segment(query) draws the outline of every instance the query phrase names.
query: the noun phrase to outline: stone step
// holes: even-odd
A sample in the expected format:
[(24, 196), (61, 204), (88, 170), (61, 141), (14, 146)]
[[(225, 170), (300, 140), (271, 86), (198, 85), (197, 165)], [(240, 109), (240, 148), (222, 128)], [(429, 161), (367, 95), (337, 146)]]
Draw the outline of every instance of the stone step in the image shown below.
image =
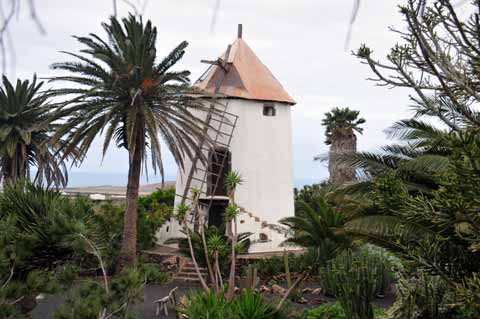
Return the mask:
[[(196, 272), (196, 271), (195, 267), (185, 266), (181, 268), (181, 271), (189, 271)], [(207, 269), (205, 268), (199, 267), (199, 271), (202, 272), (207, 272)]]
[[(189, 261), (186, 262), (182, 265), (185, 267), (189, 267), (194, 268), (195, 266), (193, 262)], [(201, 267), (199, 264), (199, 268), (200, 268), (203, 269), (201, 268), (205, 269), (205, 267)]]
[(174, 277), (174, 280), (178, 281), (187, 282), (197, 282), (201, 281), (197, 278), (199, 277), (181, 277), (178, 276)]
[[(198, 278), (198, 275), (195, 273), (180, 272), (175, 276), (180, 277), (197, 278)], [(204, 277), (206, 277), (206, 274), (202, 273), (204, 274), (200, 274)]]

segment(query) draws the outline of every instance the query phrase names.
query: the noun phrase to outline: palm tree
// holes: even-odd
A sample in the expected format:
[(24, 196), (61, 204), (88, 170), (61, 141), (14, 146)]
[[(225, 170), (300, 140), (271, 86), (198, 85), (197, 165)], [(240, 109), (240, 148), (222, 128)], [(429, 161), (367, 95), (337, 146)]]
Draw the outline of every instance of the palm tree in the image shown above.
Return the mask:
[[(51, 139), (51, 135), (54, 125), (52, 121), (53, 106), (48, 101), (48, 94), (40, 92), (43, 82), (38, 83), (34, 75), (32, 82), (28, 80), (22, 81), (17, 79), (16, 86), (12, 85), (7, 78), (3, 76), (3, 85), (0, 89), (0, 156), (1, 178), (4, 184), (9, 183), (14, 183), (21, 179), (30, 178), (31, 168), (37, 169), (34, 180), (41, 184), (45, 183), (48, 186), (53, 184), (57, 187), (67, 185), (67, 175), (66, 166), (62, 156), (59, 152), (63, 143), (62, 139), (54, 143)], [(76, 156), (74, 147), (71, 152), (72, 157)]]
[(294, 232), (294, 236), (287, 239), (284, 243), (287, 245), (291, 244), (307, 248), (314, 249), (317, 260), (325, 261), (333, 257), (339, 252), (346, 248), (350, 245), (350, 239), (344, 235), (343, 228), (345, 221), (345, 216), (330, 206), (323, 198), (317, 197), (313, 203), (308, 204), (301, 200), (297, 200), (295, 204), (295, 216), (281, 219), (280, 223), (288, 227)]
[(54, 77), (55, 81), (67, 81), (81, 87), (59, 89), (54, 92), (60, 95), (72, 95), (73, 97), (59, 112), (59, 116), (69, 116), (66, 122), (58, 131), (56, 137), (66, 135), (71, 145), (66, 149), (67, 153), (77, 146), (82, 154), (86, 153), (95, 137), (104, 134), (103, 151), (104, 156), (113, 140), (117, 146), (128, 150), (129, 166), (121, 257), (123, 264), (134, 261), (136, 254), (136, 242), (137, 204), (139, 183), (142, 167), (147, 167), (146, 159), (150, 154), (152, 169), (164, 176), (160, 140), (161, 136), (178, 164), (183, 169), (184, 157), (193, 158), (204, 135), (203, 130), (205, 124), (201, 117), (192, 113), (192, 109), (205, 111), (206, 107), (190, 94), (189, 71), (173, 71), (169, 70), (183, 57), (188, 43), (182, 42), (160, 62), (156, 61), (157, 56), (155, 47), (157, 31), (149, 20), (145, 25), (141, 19), (131, 15), (120, 22), (114, 17), (110, 17), (110, 24), (104, 23), (103, 27), (109, 37), (105, 41), (95, 34), (75, 38), (86, 47), (81, 50), (82, 54), (67, 53), (78, 61), (53, 64), (52, 68), (69, 72), (69, 75)]
[(339, 158), (342, 154), (347, 154), (356, 152), (357, 146), (357, 140), (355, 132), (362, 133), (364, 129), (359, 126), (365, 122), (365, 119), (359, 117), (359, 111), (351, 110), (348, 108), (333, 108), (330, 112), (325, 113), (325, 117), (322, 121), (322, 125), (326, 127), (326, 139), (325, 144), (330, 145), (329, 158), (329, 164), (330, 182), (339, 185), (351, 181), (355, 179), (355, 169), (348, 166), (342, 163)]
[(340, 159), (342, 163), (361, 172), (366, 179), (362, 181), (344, 188), (347, 192), (360, 194), (369, 192), (374, 178), (388, 174), (392, 174), (404, 182), (411, 192), (429, 194), (439, 186), (434, 177), (447, 169), (450, 162), (448, 157), (451, 153), (450, 140), (459, 138), (457, 133), (442, 129), (422, 120), (414, 118), (399, 121), (387, 130), (388, 135), (399, 140), (399, 144), (388, 145), (381, 148), (381, 152), (359, 152), (342, 155)]

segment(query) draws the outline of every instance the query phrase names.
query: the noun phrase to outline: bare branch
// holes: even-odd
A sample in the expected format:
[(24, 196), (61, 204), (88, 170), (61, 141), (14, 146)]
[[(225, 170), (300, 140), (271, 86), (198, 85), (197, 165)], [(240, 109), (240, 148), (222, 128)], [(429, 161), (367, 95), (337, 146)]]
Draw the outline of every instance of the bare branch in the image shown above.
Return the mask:
[(353, 6), (351, 15), (348, 28), (347, 34), (344, 46), (345, 51), (349, 49), (348, 48), (351, 38), (351, 35), (353, 30), (353, 26), (357, 18), (360, 6), (361, 0), (354, 0), (354, 4)]

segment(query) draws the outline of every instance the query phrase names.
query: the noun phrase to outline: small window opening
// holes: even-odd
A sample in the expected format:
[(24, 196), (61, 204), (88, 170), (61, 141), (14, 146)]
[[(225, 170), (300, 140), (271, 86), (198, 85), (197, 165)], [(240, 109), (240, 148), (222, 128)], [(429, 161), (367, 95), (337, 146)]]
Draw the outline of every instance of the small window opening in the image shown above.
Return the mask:
[(276, 114), (276, 110), (274, 105), (272, 104), (274, 103), (265, 103), (263, 109), (263, 115), (266, 116), (275, 116)]
[(268, 236), (264, 233), (260, 233), (259, 235), (259, 239), (261, 242), (265, 242), (268, 241)]

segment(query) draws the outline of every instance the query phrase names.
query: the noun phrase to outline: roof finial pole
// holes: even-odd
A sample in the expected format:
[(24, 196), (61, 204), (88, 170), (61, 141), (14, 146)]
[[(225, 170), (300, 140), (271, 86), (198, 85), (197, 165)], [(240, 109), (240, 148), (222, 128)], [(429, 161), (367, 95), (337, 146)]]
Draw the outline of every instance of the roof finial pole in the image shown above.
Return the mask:
[(243, 30), (243, 26), (242, 24), (238, 24), (238, 28), (237, 37), (241, 39), (242, 37)]

